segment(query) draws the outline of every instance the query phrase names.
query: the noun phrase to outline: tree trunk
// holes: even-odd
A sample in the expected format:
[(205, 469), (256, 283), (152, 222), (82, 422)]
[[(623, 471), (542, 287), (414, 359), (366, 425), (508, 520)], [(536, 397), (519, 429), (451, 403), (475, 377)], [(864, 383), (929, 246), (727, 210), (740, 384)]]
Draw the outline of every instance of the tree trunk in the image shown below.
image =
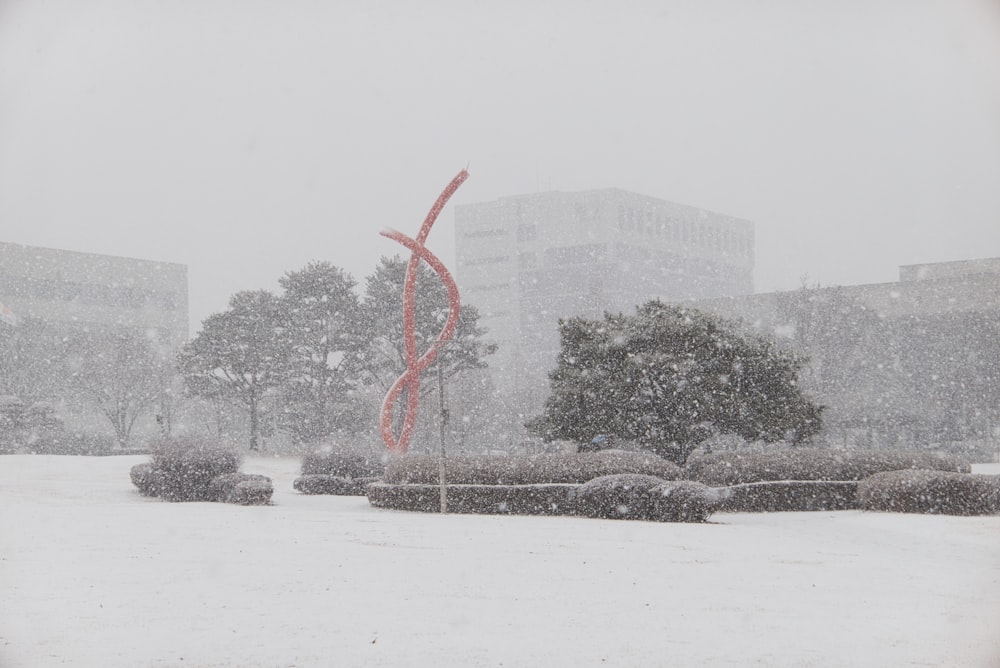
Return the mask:
[(258, 438), (258, 408), (256, 398), (251, 397), (249, 402), (250, 422), (250, 442), (249, 447), (250, 451), (259, 451)]

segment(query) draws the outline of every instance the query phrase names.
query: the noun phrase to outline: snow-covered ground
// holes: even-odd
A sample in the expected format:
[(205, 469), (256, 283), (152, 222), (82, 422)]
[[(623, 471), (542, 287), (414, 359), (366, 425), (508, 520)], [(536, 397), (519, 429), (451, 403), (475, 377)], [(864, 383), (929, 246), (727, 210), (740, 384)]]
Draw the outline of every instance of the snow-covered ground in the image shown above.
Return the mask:
[(660, 524), (561, 517), (440, 516), (376, 510), (363, 498), (304, 496), (292, 490), (298, 459), (248, 459), (242, 470), (272, 476), (276, 489), (272, 507), (242, 507), (210, 503), (172, 504), (140, 497), (129, 482), (129, 468), (146, 457), (0, 456), (0, 667), (271, 666), (874, 666), (1000, 666), (1000, 517), (968, 518), (847, 512), (716, 515), (705, 525)]

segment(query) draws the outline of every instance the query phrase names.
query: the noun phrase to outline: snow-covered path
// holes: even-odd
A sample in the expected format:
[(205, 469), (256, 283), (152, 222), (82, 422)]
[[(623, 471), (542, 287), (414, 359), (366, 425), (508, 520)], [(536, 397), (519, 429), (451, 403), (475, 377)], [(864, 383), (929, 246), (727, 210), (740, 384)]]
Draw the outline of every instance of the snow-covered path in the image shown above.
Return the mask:
[(1000, 666), (1000, 517), (964, 518), (846, 512), (718, 515), (707, 525), (658, 524), (559, 517), (442, 516), (375, 510), (363, 498), (304, 496), (292, 490), (298, 459), (249, 458), (242, 470), (270, 475), (276, 483), (272, 507), (166, 503), (139, 497), (129, 482), (128, 469), (146, 457), (2, 456), (0, 462), (0, 665), (4, 667), (273, 666), (958, 666)]

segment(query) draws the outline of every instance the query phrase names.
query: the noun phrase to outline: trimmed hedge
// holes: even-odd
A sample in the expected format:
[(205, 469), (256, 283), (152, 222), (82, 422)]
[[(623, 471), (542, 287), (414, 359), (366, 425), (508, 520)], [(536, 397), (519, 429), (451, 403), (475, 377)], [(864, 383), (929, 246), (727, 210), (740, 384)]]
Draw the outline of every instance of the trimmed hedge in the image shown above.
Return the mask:
[(777, 481), (746, 483), (723, 488), (721, 501), (718, 511), (724, 512), (824, 511), (853, 509), (857, 507), (857, 481), (839, 481), (800, 480), (796, 481)]
[(130, 469), (130, 477), (132, 482), (138, 489), (141, 494), (145, 496), (156, 497), (160, 495), (164, 484), (163, 479), (163, 474), (155, 470), (151, 462), (137, 464)]
[[(236, 472), (223, 474), (213, 478), (209, 485), (210, 500), (219, 502), (238, 503), (244, 505), (260, 505), (260, 503), (245, 502), (244, 499), (251, 499), (255, 494), (262, 497), (266, 495), (266, 499), (261, 503), (265, 504), (269, 503), (274, 490), (271, 479), (262, 475)], [(243, 491), (237, 492), (237, 488), (246, 485)]]
[(160, 491), (160, 497), (172, 501), (214, 501), (211, 485), (214, 478), (223, 474), (237, 473), (242, 459), (235, 450), (213, 441), (189, 437), (160, 439), (151, 446), (153, 469), (162, 475)]
[[(710, 516), (718, 502), (718, 492), (698, 483), (686, 481), (665, 481), (657, 477), (638, 474), (623, 474), (601, 477), (584, 484), (559, 483), (526, 485), (447, 485), (448, 512), (457, 513), (537, 515), (580, 515), (597, 518), (647, 520), (674, 522), (703, 522)], [(427, 484), (411, 484), (397, 485), (377, 481), (366, 488), (370, 505), (381, 508), (422, 512), (440, 512), (440, 486)]]
[[(263, 476), (252, 476), (256, 479), (246, 480), (237, 484), (229, 493), (224, 500), (227, 503), (242, 505), (269, 505), (273, 494), (273, 486), (270, 479)], [(264, 478), (264, 480), (258, 480), (257, 477)]]
[[(459, 484), (447, 486), (448, 512), (457, 513), (492, 514), (556, 515), (573, 514), (578, 484), (556, 484), (530, 485), (471, 485)], [(399, 485), (376, 482), (367, 486), (367, 494), (370, 504), (380, 508), (424, 512), (440, 512), (440, 489), (437, 485), (423, 484), (409, 484)]]
[[(580, 484), (602, 476), (620, 474), (639, 474), (655, 476), (664, 480), (679, 479), (682, 472), (678, 466), (651, 453), (608, 450), (588, 453), (495, 457), (483, 455), (458, 455), (445, 458), (447, 484), (493, 485)], [(412, 454), (390, 460), (385, 471), (385, 482), (392, 484), (437, 484), (439, 480), (439, 458), (434, 455)]]
[(921, 470), (909, 470), (879, 473), (860, 482), (858, 486), (858, 501), (861, 508), (866, 510), (913, 513), (961, 515), (966, 516), (1000, 514), (1000, 476), (966, 474)]
[(319, 495), (365, 496), (368, 484), (378, 481), (380, 478), (367, 477), (349, 478), (336, 475), (320, 474), (308, 474), (295, 479), (293, 483), (293, 488), (304, 494)]
[(347, 454), (322, 450), (305, 455), (301, 467), (301, 475), (327, 475), (353, 479), (358, 478), (379, 478), (384, 474), (385, 466), (382, 461), (356, 454)]
[(697, 482), (687, 481), (667, 481), (651, 476), (632, 474), (599, 477), (581, 485), (577, 492), (576, 514), (594, 518), (646, 520), (666, 522), (705, 522), (719, 504), (720, 492)]
[(621, 474), (598, 477), (582, 484), (577, 492), (577, 513), (588, 517), (606, 519), (626, 519), (649, 520), (654, 518), (652, 490), (660, 486), (664, 481), (654, 476), (638, 474)]
[(768, 481), (809, 480), (845, 481), (858, 481), (880, 472), (908, 469), (923, 469), (967, 473), (971, 471), (970, 463), (957, 456), (911, 451), (858, 451), (850, 452), (810, 448), (784, 448), (759, 451), (747, 450), (719, 452), (692, 459), (684, 469), (685, 478), (699, 481), (709, 485), (726, 486)]
[(719, 506), (721, 495), (720, 491), (692, 481), (667, 481), (651, 489), (650, 494), (652, 498), (651, 519), (663, 522), (705, 522)]

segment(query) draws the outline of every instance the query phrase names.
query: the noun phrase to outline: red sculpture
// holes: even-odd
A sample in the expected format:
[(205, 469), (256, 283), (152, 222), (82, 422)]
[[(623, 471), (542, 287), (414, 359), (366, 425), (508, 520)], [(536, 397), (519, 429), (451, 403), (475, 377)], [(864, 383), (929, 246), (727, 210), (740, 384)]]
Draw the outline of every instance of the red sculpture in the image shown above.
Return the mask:
[[(423, 245), (433, 225), (444, 206), (457, 189), (468, 177), (468, 172), (463, 169), (452, 180), (439, 196), (424, 221), (415, 240), (395, 230), (383, 230), (381, 234), (400, 243), (411, 251), (404, 282), (403, 301), (403, 316), (406, 369), (388, 390), (381, 407), (381, 435), (389, 451), (396, 454), (406, 453), (415, 425), (419, 401), (420, 374), (435, 360), (440, 346), (452, 338), (458, 323), (460, 304), (458, 288), (444, 264)], [(421, 260), (425, 261), (438, 275), (447, 288), (449, 299), (449, 310), (445, 324), (434, 345), (422, 355), (418, 357), (415, 334), (415, 289), (418, 267)], [(407, 390), (407, 398), (402, 428), (397, 441), (392, 429), (392, 409), (403, 389)]]

